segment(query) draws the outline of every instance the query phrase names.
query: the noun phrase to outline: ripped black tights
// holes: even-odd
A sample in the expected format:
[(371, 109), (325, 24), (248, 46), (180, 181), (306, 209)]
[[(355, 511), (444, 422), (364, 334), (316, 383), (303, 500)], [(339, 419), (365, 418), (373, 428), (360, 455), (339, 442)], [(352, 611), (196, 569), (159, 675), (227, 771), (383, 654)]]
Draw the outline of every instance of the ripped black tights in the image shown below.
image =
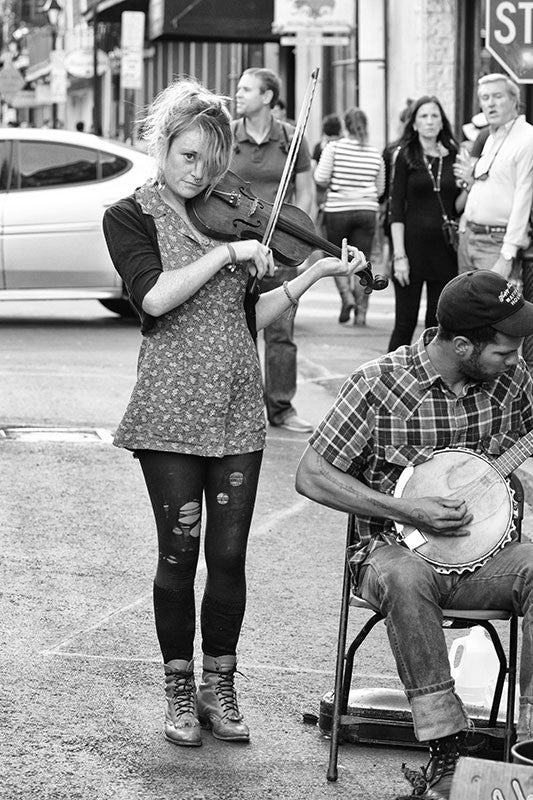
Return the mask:
[(206, 518), (204, 550), (207, 568), (207, 578), (201, 608), (202, 645), (204, 653), (213, 656), (235, 654), (245, 609), (246, 595), (245, 562), (248, 536), (254, 505), (263, 451), (218, 458), (210, 458), (159, 451), (140, 450), (135, 453), (140, 461), (154, 513), (157, 527), (159, 554), (154, 586), (154, 605), (156, 629), (164, 661), (192, 658), (195, 632), (195, 607), (194, 584), (199, 555), (202, 501), (205, 497)]

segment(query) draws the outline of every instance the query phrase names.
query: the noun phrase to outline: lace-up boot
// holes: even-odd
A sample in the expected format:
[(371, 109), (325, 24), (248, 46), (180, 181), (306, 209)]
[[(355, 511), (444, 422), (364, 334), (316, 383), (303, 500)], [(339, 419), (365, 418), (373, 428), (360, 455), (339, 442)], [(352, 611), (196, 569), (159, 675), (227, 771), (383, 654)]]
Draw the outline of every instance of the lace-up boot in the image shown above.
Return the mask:
[(419, 771), (409, 769), (404, 765), (402, 770), (406, 778), (412, 785), (412, 794), (399, 796), (396, 800), (449, 800), (452, 781), (457, 762), (460, 756), (467, 754), (464, 732), (433, 740), (429, 742), (429, 763)]
[(196, 689), (194, 677), (194, 662), (176, 659), (165, 665), (165, 685), (166, 703), (164, 732), (167, 739), (175, 744), (185, 746), (200, 746), (202, 743), (196, 703)]
[(197, 701), (200, 721), (203, 727), (211, 728), (214, 737), (221, 740), (232, 741), (248, 742), (250, 737), (248, 726), (244, 723), (243, 718), (239, 711), (234, 684), (234, 677), (236, 670), (236, 657), (232, 655), (220, 656), (216, 658), (204, 655), (202, 680), (198, 690)]

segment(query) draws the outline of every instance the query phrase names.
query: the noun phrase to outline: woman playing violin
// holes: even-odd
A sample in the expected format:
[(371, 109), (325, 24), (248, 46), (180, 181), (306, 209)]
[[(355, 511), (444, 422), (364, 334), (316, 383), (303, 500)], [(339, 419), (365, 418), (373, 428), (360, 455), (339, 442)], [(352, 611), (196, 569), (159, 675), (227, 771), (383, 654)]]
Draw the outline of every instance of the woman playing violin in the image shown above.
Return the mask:
[[(234, 685), (237, 645), (245, 609), (245, 556), (265, 438), (265, 428), (260, 367), (251, 331), (250, 295), (246, 290), (250, 276), (272, 275), (275, 270), (271, 250), (256, 240), (241, 240), (228, 244), (206, 237), (193, 227), (186, 210), (187, 201), (215, 185), (228, 168), (232, 152), (232, 134), (225, 99), (208, 91), (196, 81), (187, 79), (170, 84), (154, 101), (145, 120), (146, 143), (157, 164), (157, 177), (105, 211), (104, 229), (111, 257), (141, 318), (142, 342), (139, 355), (137, 382), (113, 443), (132, 451), (140, 463), (156, 521), (159, 554), (153, 589), (156, 629), (164, 664), (166, 689), (165, 736), (176, 745), (201, 745), (201, 726), (210, 727), (214, 736), (227, 741), (249, 741), (249, 730), (240, 714)], [(353, 248), (349, 257), (345, 241), (341, 258), (326, 257), (283, 286), (254, 298), (255, 323), (260, 330), (281, 314), (290, 312), (307, 289), (323, 276), (348, 275), (365, 263), (363, 254)], [(193, 648), (196, 621), (194, 585), (200, 547), (202, 501), (206, 501), (205, 544), (207, 575), (200, 616), (203, 662), (202, 680), (195, 690)]]

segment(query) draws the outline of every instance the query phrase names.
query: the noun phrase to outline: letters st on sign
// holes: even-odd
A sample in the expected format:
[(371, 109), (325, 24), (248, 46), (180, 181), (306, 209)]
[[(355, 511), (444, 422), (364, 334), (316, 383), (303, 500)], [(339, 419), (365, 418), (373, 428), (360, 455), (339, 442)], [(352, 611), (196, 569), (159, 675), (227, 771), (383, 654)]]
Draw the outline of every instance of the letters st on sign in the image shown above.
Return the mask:
[(492, 55), (510, 76), (520, 83), (533, 83), (533, 0), (486, 0), (486, 47)]

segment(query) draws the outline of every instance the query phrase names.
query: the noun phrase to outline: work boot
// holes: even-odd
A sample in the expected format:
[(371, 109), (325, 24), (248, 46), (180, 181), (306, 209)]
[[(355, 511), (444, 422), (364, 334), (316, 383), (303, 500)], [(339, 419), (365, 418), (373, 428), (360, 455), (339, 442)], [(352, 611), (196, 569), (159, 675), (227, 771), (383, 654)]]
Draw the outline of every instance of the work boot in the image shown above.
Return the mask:
[(187, 662), (186, 660), (175, 659), (164, 665), (165, 671), (165, 685), (166, 703), (164, 732), (167, 739), (173, 743), (183, 746), (200, 746), (202, 743), (196, 703), (196, 689), (194, 677), (194, 661)]
[(465, 742), (466, 735), (463, 731), (459, 733), (433, 740), (429, 742), (429, 763), (419, 771), (409, 769), (404, 764), (402, 770), (406, 779), (412, 784), (412, 794), (399, 796), (396, 800), (449, 800), (452, 781), (456, 766), (459, 757), (468, 754)]
[(244, 723), (243, 718), (239, 711), (234, 684), (234, 677), (236, 670), (236, 657), (232, 655), (213, 657), (204, 655), (202, 680), (199, 687), (197, 695), (198, 714), (202, 727), (211, 728), (214, 738), (230, 741), (248, 742), (250, 737), (248, 726)]

